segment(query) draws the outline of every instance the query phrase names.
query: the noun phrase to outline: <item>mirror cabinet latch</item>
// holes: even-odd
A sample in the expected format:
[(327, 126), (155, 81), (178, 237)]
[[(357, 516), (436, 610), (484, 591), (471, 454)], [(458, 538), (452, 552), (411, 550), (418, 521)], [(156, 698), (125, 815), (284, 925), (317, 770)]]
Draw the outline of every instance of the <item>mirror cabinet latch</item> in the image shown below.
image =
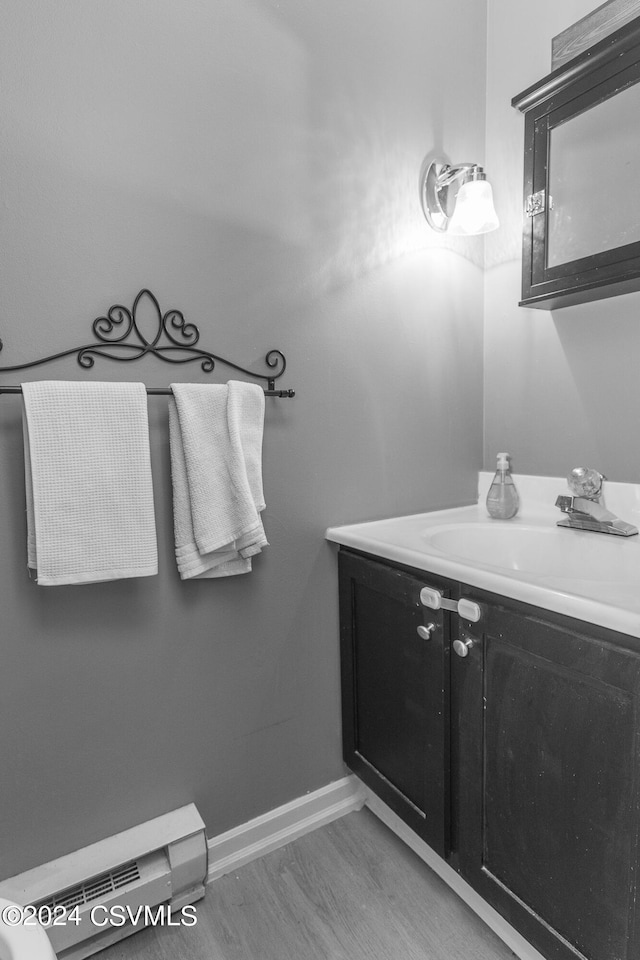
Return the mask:
[(545, 209), (545, 190), (543, 189), (527, 197), (525, 209), (525, 213), (527, 217), (532, 218), (539, 214), (544, 213)]

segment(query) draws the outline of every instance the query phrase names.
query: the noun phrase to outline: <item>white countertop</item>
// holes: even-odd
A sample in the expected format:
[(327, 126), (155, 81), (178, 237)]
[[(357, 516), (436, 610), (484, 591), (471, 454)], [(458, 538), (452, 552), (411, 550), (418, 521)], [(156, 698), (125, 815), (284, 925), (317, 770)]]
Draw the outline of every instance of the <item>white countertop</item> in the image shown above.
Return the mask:
[[(475, 505), (331, 528), (325, 534), (330, 541), (549, 610), (640, 638), (640, 536), (622, 537), (556, 527), (563, 514), (554, 506), (556, 495), (569, 494), (565, 479), (513, 476), (522, 502), (518, 515), (509, 521), (492, 520), (487, 514), (484, 501), (493, 473), (479, 474), (479, 502)], [(640, 485), (605, 483), (603, 504), (621, 518), (640, 527)], [(466, 554), (465, 537), (472, 553), (475, 541), (488, 547), (470, 558)], [(516, 544), (506, 563), (501, 552), (503, 543)], [(449, 542), (463, 545), (452, 550), (446, 549)], [(520, 541), (529, 549), (517, 550)]]

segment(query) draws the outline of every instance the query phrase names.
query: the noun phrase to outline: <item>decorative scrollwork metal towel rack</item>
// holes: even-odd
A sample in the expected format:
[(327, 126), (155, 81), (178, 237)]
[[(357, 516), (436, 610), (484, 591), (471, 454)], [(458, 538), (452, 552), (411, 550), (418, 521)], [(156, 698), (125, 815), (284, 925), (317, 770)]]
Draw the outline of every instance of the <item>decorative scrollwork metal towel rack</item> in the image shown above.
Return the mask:
[[(145, 288), (137, 294), (131, 310), (121, 305), (113, 305), (105, 315), (94, 320), (91, 326), (97, 341), (45, 357), (14, 365), (0, 367), (0, 373), (28, 369), (65, 357), (75, 355), (79, 365), (85, 369), (93, 368), (96, 357), (122, 362), (132, 362), (150, 354), (168, 363), (181, 364), (200, 361), (202, 372), (211, 373), (219, 362), (258, 381), (266, 381), (265, 395), (282, 398), (293, 398), (296, 392), (291, 389), (276, 389), (275, 382), (285, 373), (286, 361), (284, 354), (276, 348), (266, 353), (265, 362), (270, 372), (262, 373), (252, 371), (197, 346), (200, 336), (198, 326), (185, 320), (181, 311), (172, 308), (163, 314), (154, 293)], [(140, 328), (136, 315), (143, 297), (151, 303), (157, 317), (158, 327), (153, 339), (147, 338)], [(147, 387), (147, 393), (169, 395), (172, 390), (168, 387)], [(0, 393), (21, 393), (21, 386), (0, 385)], [(4, 347), (0, 340), (0, 351)]]

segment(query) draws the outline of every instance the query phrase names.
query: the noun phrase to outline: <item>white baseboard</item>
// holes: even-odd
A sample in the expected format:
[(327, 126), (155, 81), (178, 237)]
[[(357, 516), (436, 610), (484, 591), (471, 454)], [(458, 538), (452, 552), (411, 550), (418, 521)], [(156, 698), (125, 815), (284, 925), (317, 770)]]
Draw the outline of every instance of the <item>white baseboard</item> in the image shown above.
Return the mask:
[(362, 783), (361, 788), (365, 794), (365, 805), (401, 839), (472, 909), (521, 960), (546, 960), (543, 956), (477, 893), (437, 854), (382, 801)]
[(315, 829), (362, 807), (365, 800), (365, 788), (357, 777), (351, 775), (294, 800), (208, 841), (208, 862), (207, 883), (212, 881), (274, 850)]

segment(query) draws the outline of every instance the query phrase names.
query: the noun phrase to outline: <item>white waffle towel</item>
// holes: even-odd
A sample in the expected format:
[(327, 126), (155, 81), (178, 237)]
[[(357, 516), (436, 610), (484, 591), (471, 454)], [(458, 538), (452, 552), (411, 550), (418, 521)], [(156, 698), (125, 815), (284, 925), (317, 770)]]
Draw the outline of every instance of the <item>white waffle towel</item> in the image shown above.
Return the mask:
[(169, 419), (176, 558), (181, 579), (221, 577), (250, 572), (251, 558), (268, 545), (260, 516), (265, 507), (262, 479), (262, 445), (264, 421), (264, 392), (258, 385), (231, 380), (227, 385), (203, 384), (171, 384), (174, 398), (169, 401)]
[(29, 568), (37, 571), (36, 580), (41, 585), (75, 584), (154, 575), (158, 571), (156, 535), (151, 473), (146, 388), (140, 383), (42, 381), (21, 384), (24, 400), (25, 466)]

